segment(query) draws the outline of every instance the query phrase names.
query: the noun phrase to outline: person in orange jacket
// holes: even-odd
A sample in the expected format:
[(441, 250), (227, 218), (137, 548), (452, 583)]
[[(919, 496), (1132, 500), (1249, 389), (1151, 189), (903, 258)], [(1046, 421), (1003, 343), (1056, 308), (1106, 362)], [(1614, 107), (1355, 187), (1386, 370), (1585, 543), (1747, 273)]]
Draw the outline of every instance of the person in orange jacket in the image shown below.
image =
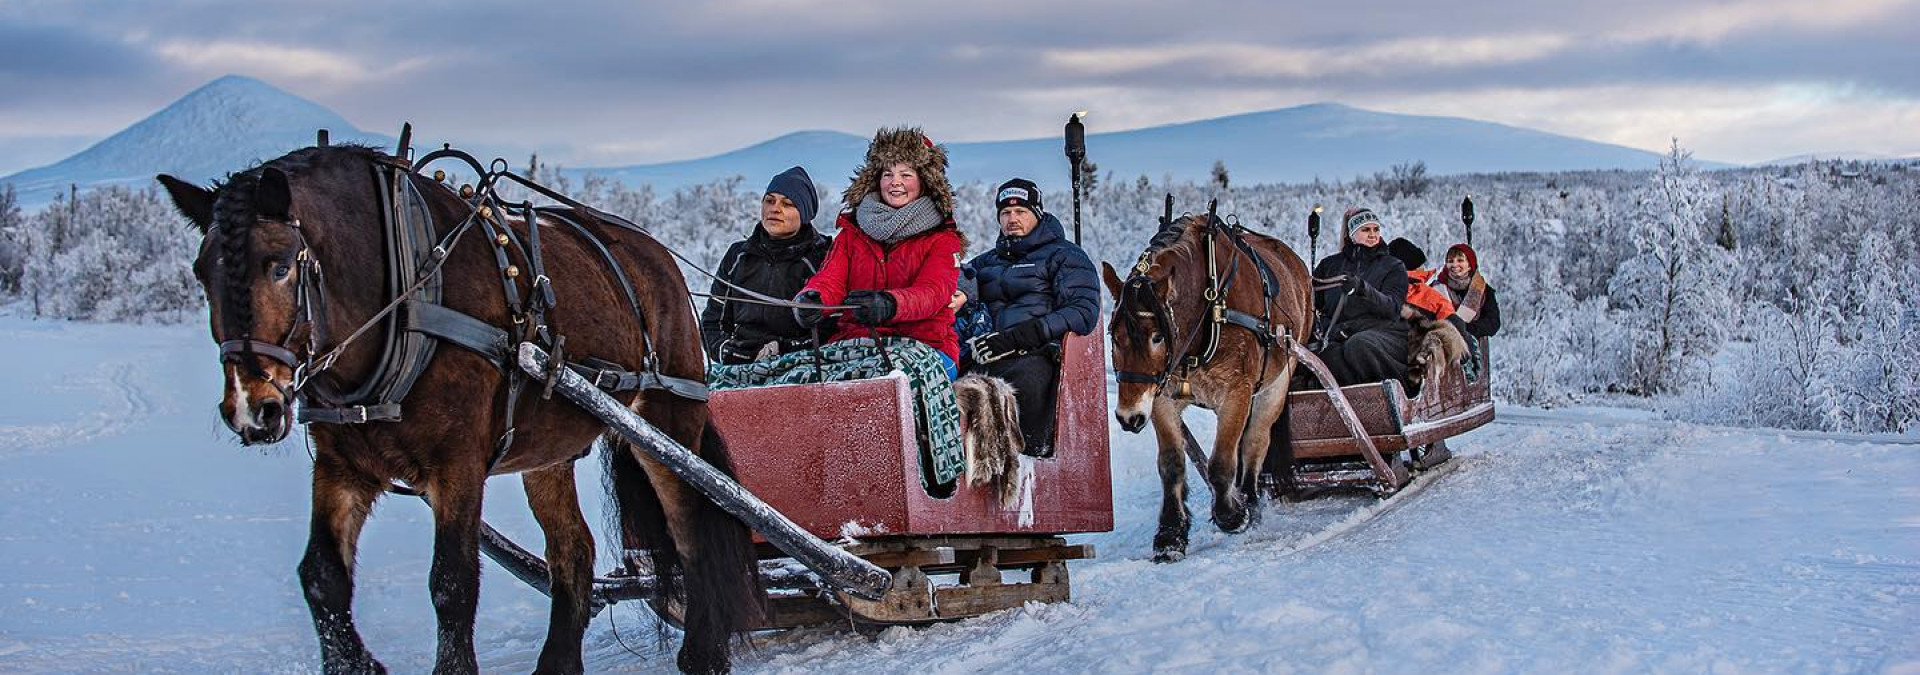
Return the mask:
[(1479, 357), (1477, 341), (1470, 338), (1466, 323), (1458, 314), (1455, 304), (1446, 292), (1436, 286), (1434, 279), (1443, 271), (1434, 269), (1425, 269), (1427, 258), (1424, 251), (1407, 239), (1398, 238), (1389, 243), (1389, 252), (1406, 266), (1410, 282), (1404, 312), (1419, 312), (1427, 315), (1423, 317), (1408, 316), (1408, 320), (1417, 322), (1423, 318), (1448, 322), (1458, 331), (1465, 344), (1467, 355), (1477, 363)]
[(1406, 301), (1410, 305), (1425, 312), (1431, 319), (1446, 320), (1456, 311), (1452, 302), (1444, 293), (1430, 285), (1436, 270), (1423, 269), (1427, 259), (1425, 253), (1416, 245), (1404, 238), (1397, 238), (1389, 243), (1389, 252), (1405, 265), (1410, 281)]

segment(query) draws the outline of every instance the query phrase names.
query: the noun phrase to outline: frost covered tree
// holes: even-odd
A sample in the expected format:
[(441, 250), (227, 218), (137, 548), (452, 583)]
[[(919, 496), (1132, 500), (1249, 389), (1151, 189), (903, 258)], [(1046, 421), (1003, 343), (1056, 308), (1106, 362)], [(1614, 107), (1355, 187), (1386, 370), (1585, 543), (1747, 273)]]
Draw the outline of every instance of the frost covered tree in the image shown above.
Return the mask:
[(14, 294), (18, 292), (26, 254), (26, 246), (23, 214), (17, 203), (16, 189), (11, 184), (0, 186), (0, 297)]
[(1634, 254), (1618, 270), (1608, 286), (1613, 304), (1625, 311), (1625, 319), (1633, 334), (1633, 367), (1629, 375), (1628, 390), (1645, 393), (1673, 392), (1686, 382), (1689, 366), (1698, 365), (1716, 349), (1726, 327), (1725, 288), (1730, 282), (1729, 260), (1725, 250), (1711, 244), (1710, 231), (1720, 198), (1714, 188), (1691, 162), (1691, 154), (1675, 142), (1639, 196), (1639, 208), (1629, 230)]
[(80, 193), (70, 200), (58, 200), (35, 216), (25, 225), (27, 246), (21, 288), (36, 316), (109, 321), (177, 320), (202, 305), (201, 290), (190, 272), (199, 236), (153, 188), (137, 190), (113, 185)]

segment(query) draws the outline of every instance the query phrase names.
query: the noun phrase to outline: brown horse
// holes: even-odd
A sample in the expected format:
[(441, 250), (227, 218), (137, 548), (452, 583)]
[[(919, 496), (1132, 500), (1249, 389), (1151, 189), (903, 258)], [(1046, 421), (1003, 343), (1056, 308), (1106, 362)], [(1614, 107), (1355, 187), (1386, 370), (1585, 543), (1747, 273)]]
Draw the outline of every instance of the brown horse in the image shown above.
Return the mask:
[[(176, 205), (205, 235), (194, 270), (209, 300), (211, 336), (224, 347), (221, 417), (244, 444), (278, 442), (294, 425), (293, 404), (313, 405), (318, 392), (347, 392), (371, 377), (383, 357), (380, 325), (341, 351), (330, 369), (297, 384), (294, 369), (367, 323), (400, 292), (387, 274), (383, 206), (375, 171), (392, 171), (421, 195), (435, 241), (459, 230), (442, 267), (441, 305), (512, 333), (526, 317), (509, 310), (507, 283), (526, 299), (536, 291), (525, 257), (495, 260), (510, 234), (524, 241), (530, 234), (523, 219), (505, 223), (510, 232), (487, 235), (461, 227), (476, 210), (447, 187), (370, 148), (339, 146), (301, 149), (206, 189), (160, 175)], [(582, 672), (582, 637), (589, 621), (594, 543), (575, 494), (573, 464), (605, 430), (604, 424), (569, 405), (524, 395), (507, 417), (509, 368), (477, 351), (441, 343), (403, 403), (401, 419), (368, 423), (312, 423), (314, 462), (309, 543), (298, 570), (328, 673), (385, 672), (362, 643), (351, 609), (356, 540), (375, 500), (397, 479), (418, 488), (431, 502), (436, 530), (429, 584), (438, 620), (436, 673), (476, 672), (472, 632), (479, 587), (478, 532), (485, 479), (491, 474), (521, 473), (530, 507), (544, 531), (553, 610), (536, 672)], [(703, 381), (702, 351), (682, 276), (659, 241), (575, 210), (574, 215), (610, 252), (605, 258), (584, 235), (541, 219), (545, 268), (557, 271), (546, 325), (566, 338), (566, 353), (639, 368), (653, 348), (660, 375)], [(684, 593), (689, 612), (678, 665), (689, 672), (726, 671), (730, 638), (739, 627), (755, 623), (762, 608), (748, 530), (659, 465), (622, 444), (611, 443), (611, 485), (626, 529), (651, 549), (660, 580)], [(717, 467), (730, 467), (704, 402), (649, 389), (620, 400)], [(497, 463), (491, 456), (512, 419), (516, 438)], [(611, 265), (629, 278), (640, 313), (633, 312)]]
[(1158, 442), (1163, 501), (1154, 546), (1158, 563), (1184, 558), (1191, 520), (1186, 507), (1186, 457), (1190, 452), (1200, 464), (1199, 451), (1181, 416), (1190, 404), (1214, 411), (1219, 422), (1213, 451), (1202, 469), (1214, 496), (1212, 519), (1224, 532), (1241, 532), (1259, 517), (1257, 479), (1285, 405), (1295, 362), (1286, 342), (1311, 335), (1310, 275), (1302, 260), (1281, 241), (1228, 225), (1210, 213), (1169, 220), (1153, 238), (1125, 281), (1103, 262), (1103, 279), (1115, 301), (1110, 327), (1113, 366), (1119, 383), (1115, 417), (1126, 432), (1137, 432), (1151, 419)]

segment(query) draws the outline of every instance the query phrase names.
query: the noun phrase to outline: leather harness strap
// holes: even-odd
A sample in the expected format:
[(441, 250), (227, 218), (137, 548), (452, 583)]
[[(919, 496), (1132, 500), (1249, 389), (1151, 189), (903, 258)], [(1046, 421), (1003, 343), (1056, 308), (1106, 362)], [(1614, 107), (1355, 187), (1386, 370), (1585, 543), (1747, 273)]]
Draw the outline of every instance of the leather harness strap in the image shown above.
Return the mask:
[[(1210, 210), (1202, 241), (1208, 268), (1208, 283), (1202, 295), (1207, 304), (1194, 327), (1177, 349), (1170, 351), (1166, 366), (1158, 376), (1115, 369), (1117, 381), (1163, 386), (1169, 381), (1186, 379), (1188, 373), (1206, 366), (1216, 357), (1223, 328), (1228, 325), (1238, 326), (1251, 332), (1262, 347), (1261, 375), (1264, 380), (1268, 353), (1276, 344), (1291, 339), (1288, 335), (1276, 333), (1271, 315), (1272, 301), (1279, 293), (1278, 279), (1271, 267), (1242, 237), (1248, 231), (1237, 225), (1228, 225)], [(1168, 340), (1174, 339), (1170, 312), (1153, 288), (1153, 281), (1144, 273), (1149, 266), (1148, 254), (1144, 253), (1123, 288), (1122, 303), (1144, 296), (1152, 302), (1150, 309)], [(1262, 280), (1262, 316), (1257, 316), (1229, 307), (1227, 302), (1242, 256), (1252, 261)], [(1215, 236), (1224, 236), (1240, 254), (1232, 257), (1225, 275), (1220, 275)], [(1193, 343), (1204, 334), (1203, 347), (1198, 354), (1190, 353)]]
[[(498, 464), (512, 442), (514, 409), (526, 379), (510, 362), (513, 340), (529, 340), (544, 344), (558, 357), (565, 340), (549, 327), (546, 314), (556, 303), (551, 280), (545, 273), (539, 230), (542, 217), (565, 224), (600, 255), (622, 290), (639, 324), (646, 355), (637, 372), (611, 362), (589, 357), (562, 363), (609, 392), (657, 390), (687, 400), (706, 401), (709, 393), (704, 381), (660, 374), (646, 318), (632, 284), (603, 240), (564, 210), (521, 203), (528, 231), (524, 238), (508, 225), (494, 188), (501, 177), (510, 178), (585, 213), (608, 220), (611, 224), (645, 234), (638, 226), (590, 208), (504, 170), (480, 171), (482, 187), (468, 203), (474, 211), (443, 238), (436, 238), (433, 217), (415, 182), (417, 168), (435, 159), (454, 155), (479, 168), (479, 163), (460, 151), (446, 150), (430, 154), (415, 166), (381, 162), (373, 166), (385, 234), (388, 284), (396, 299), (338, 344), (320, 354), (327, 341), (323, 276), (297, 220), (286, 222), (298, 241), (295, 322), (278, 345), (246, 336), (220, 342), (221, 360), (248, 364), (251, 356), (265, 357), (294, 369), (294, 384), (286, 393), (298, 403), (298, 420), (303, 423), (352, 424), (401, 420), (402, 402), (428, 366), (440, 341), (477, 353), (510, 379), (506, 423), (489, 469)], [(509, 330), (440, 304), (442, 295), (441, 267), (464, 234), (477, 225), (489, 242), (513, 323)], [(314, 377), (330, 368), (346, 346), (376, 326), (384, 327), (385, 340), (372, 373), (352, 391), (339, 395), (317, 386)], [(527, 295), (521, 295), (513, 260), (516, 253), (532, 274)], [(294, 347), (304, 333), (304, 350)]]

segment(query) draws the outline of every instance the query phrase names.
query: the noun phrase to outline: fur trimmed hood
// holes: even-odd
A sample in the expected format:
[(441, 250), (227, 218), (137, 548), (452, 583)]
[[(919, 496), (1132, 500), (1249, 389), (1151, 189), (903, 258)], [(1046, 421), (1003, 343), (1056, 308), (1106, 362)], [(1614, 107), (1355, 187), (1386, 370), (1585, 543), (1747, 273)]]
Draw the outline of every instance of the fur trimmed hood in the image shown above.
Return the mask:
[(924, 195), (930, 197), (940, 214), (951, 220), (954, 212), (953, 190), (947, 179), (948, 158), (946, 148), (935, 144), (917, 127), (881, 128), (870, 143), (862, 166), (854, 173), (850, 184), (843, 194), (843, 209), (854, 209), (867, 194), (877, 191), (879, 178), (885, 169), (895, 164), (907, 164), (918, 171), (923, 187)]

